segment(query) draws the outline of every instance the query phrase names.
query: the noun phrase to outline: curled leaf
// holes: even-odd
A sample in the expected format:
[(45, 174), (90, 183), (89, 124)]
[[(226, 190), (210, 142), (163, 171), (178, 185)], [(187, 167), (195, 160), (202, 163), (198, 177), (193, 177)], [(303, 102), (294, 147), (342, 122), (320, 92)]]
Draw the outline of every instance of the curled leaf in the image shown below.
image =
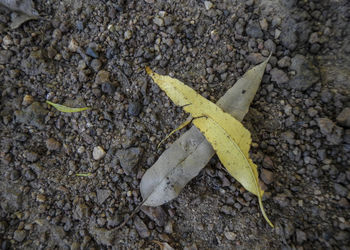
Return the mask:
[(251, 136), (249, 131), (237, 120), (229, 114), (224, 112), (221, 108), (206, 99), (189, 87), (178, 80), (167, 76), (158, 75), (147, 68), (147, 72), (157, 84), (170, 98), (177, 105), (182, 106), (185, 111), (198, 118), (193, 120), (194, 125), (200, 130), (211, 144), (216, 152), (219, 158), (230, 174), (237, 180), (249, 191), (258, 197), (260, 208), (264, 217), (269, 224), (274, 227), (267, 217), (262, 204), (262, 198), (263, 192), (259, 185), (257, 167), (249, 157), (249, 152), (251, 141)]
[(78, 108), (73, 108), (58, 104), (48, 101), (45, 102), (48, 103), (48, 104), (53, 106), (54, 107), (58, 110), (62, 112), (69, 113), (78, 112), (88, 110), (92, 108), (88, 107)]

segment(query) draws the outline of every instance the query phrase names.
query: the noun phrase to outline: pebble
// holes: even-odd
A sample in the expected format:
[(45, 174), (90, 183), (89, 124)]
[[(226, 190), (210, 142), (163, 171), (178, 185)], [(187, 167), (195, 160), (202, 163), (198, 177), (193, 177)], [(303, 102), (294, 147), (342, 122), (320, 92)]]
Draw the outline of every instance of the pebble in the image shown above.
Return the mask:
[(46, 140), (46, 146), (49, 151), (58, 151), (60, 149), (61, 145), (61, 143), (59, 143), (56, 139), (52, 138), (50, 138)]
[(122, 150), (118, 150), (116, 154), (125, 173), (127, 174), (136, 173), (137, 171), (136, 167), (143, 152), (142, 148), (138, 147), (133, 147), (131, 148)]
[(115, 91), (115, 86), (113, 85), (108, 82), (105, 82), (101, 84), (101, 91), (106, 94), (110, 95), (114, 95), (113, 94)]
[(109, 72), (104, 70), (100, 70), (96, 75), (95, 79), (95, 83), (97, 84), (101, 84), (106, 82), (110, 82), (110, 74)]
[(132, 35), (132, 32), (130, 30), (126, 30), (128, 31), (125, 31), (124, 35), (124, 39), (127, 40), (131, 39)]
[(257, 22), (253, 21), (250, 21), (247, 26), (245, 30), (248, 36), (255, 38), (263, 38), (263, 33), (260, 26)]
[(161, 206), (157, 207), (142, 206), (141, 210), (152, 220), (159, 226), (163, 226), (166, 224), (167, 220), (167, 215)]
[(16, 242), (21, 242), (26, 238), (27, 234), (25, 230), (16, 230), (13, 235), (14, 240), (18, 241)]
[(129, 115), (134, 116), (135, 116), (135, 117), (139, 115), (142, 109), (142, 105), (137, 101), (132, 101), (134, 102), (130, 102), (128, 106), (128, 111)]
[(319, 71), (310, 61), (306, 59), (303, 55), (298, 54), (291, 59), (291, 64), (290, 69), (296, 71), (297, 74), (289, 81), (289, 84), (290, 88), (304, 91), (311, 87), (314, 84), (319, 81), (320, 77), (319, 75)]
[(279, 69), (275, 68), (274, 68), (270, 71), (271, 79), (271, 80), (275, 82), (279, 85), (286, 83), (290, 80), (289, 79), (286, 73), (283, 71)]
[(264, 61), (266, 59), (259, 53), (252, 53), (248, 55), (247, 60), (248, 61), (253, 64), (255, 65), (260, 63)]
[(27, 106), (33, 103), (34, 102), (34, 98), (33, 97), (29, 95), (25, 95), (23, 99), (22, 104), (23, 106)]
[(164, 22), (163, 18), (161, 18), (157, 16), (153, 19), (153, 22), (160, 27), (164, 26)]
[(270, 171), (265, 169), (262, 169), (260, 177), (263, 182), (268, 185), (272, 183), (273, 181), (273, 172)]
[(102, 147), (100, 146), (96, 146), (95, 148), (94, 146), (93, 153), (93, 159), (96, 160), (100, 160), (105, 157), (106, 153)]
[(110, 227), (115, 227), (119, 225), (123, 220), (122, 216), (120, 214), (116, 213), (114, 215), (107, 217), (107, 226)]
[(26, 160), (30, 162), (34, 162), (38, 160), (39, 156), (36, 152), (31, 151), (27, 151), (25, 154), (25, 156)]
[(337, 123), (342, 126), (350, 128), (350, 107), (346, 107), (348, 108), (344, 108), (339, 114), (336, 119)]
[(11, 56), (12, 58), (13, 53), (9, 50), (1, 50), (0, 53), (0, 64), (5, 64), (9, 63)]
[(90, 67), (96, 72), (97, 72), (101, 69), (102, 65), (102, 62), (98, 59), (93, 59), (90, 64)]
[(75, 39), (71, 39), (69, 43), (68, 48), (70, 51), (74, 53), (77, 52), (78, 48), (79, 48), (79, 44), (78, 43)]
[(27, 181), (32, 181), (36, 179), (36, 174), (31, 170), (29, 169), (24, 172), (24, 176)]
[(39, 129), (43, 129), (44, 127), (44, 120), (48, 112), (47, 110), (42, 107), (40, 103), (36, 102), (33, 102), (32, 104), (27, 107), (22, 111), (17, 111), (15, 112), (16, 120), (20, 123), (31, 125)]
[(282, 57), (277, 63), (277, 65), (281, 68), (287, 68), (291, 65), (291, 61), (290, 57), (286, 56)]
[(116, 231), (115, 233), (115, 231), (106, 229), (107, 228), (90, 227), (89, 229), (89, 233), (93, 236), (97, 243), (107, 246), (112, 246), (114, 241)]
[(82, 219), (87, 218), (89, 217), (91, 213), (90, 212), (90, 208), (84, 203), (78, 203), (75, 208), (74, 212), (73, 213), (73, 218), (77, 220), (81, 220)]
[(299, 244), (300, 244), (307, 240), (306, 233), (299, 229), (297, 229), (296, 232), (296, 239)]
[(134, 225), (137, 231), (141, 238), (148, 238), (150, 236), (150, 232), (145, 223), (141, 220), (139, 216), (136, 215), (134, 218)]
[(336, 183), (335, 182), (334, 187), (336, 194), (340, 195), (342, 197), (347, 197), (347, 196), (349, 192), (349, 190), (347, 188), (340, 184)]
[(297, 40), (298, 40), (296, 32), (297, 32), (296, 26), (297, 28), (296, 21), (292, 18), (290, 17), (283, 20), (281, 27), (281, 32), (280, 37), (282, 45), (291, 51), (294, 51), (297, 46)]
[(274, 53), (276, 52), (276, 44), (272, 41), (274, 40), (269, 39), (265, 41), (264, 44), (264, 48), (265, 48), (271, 52)]
[(20, 178), (21, 174), (22, 173), (18, 170), (14, 169), (10, 172), (10, 179), (13, 181), (18, 180)]
[(92, 57), (96, 59), (99, 57), (98, 53), (95, 51), (96, 50), (90, 47), (89, 46), (86, 50), (86, 53), (87, 55)]
[(224, 234), (226, 238), (227, 239), (231, 241), (234, 241), (236, 239), (237, 235), (233, 232), (224, 232)]
[(213, 3), (209, 1), (204, 1), (205, 8), (206, 10), (210, 10), (213, 6)]
[(108, 199), (108, 198), (111, 194), (111, 191), (107, 189), (97, 189), (97, 201), (99, 205), (100, 203), (100, 205), (104, 203), (104, 201)]

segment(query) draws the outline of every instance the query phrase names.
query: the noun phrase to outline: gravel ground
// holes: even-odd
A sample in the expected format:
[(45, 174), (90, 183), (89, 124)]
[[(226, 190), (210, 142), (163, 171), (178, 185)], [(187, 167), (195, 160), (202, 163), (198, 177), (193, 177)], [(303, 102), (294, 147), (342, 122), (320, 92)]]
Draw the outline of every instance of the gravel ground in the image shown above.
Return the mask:
[[(0, 92), (1, 96), (0, 143), (0, 249), (157, 249), (152, 240), (167, 242), (176, 249), (350, 249), (350, 58), (350, 5), (347, 0), (307, 1), (283, 0), (157, 1), (153, 0), (135, 1), (53, 1), (35, 1), (36, 8), (45, 19), (27, 22), (15, 31), (5, 28), (11, 17), (3, 11), (0, 15)], [(116, 228), (141, 201), (139, 184), (143, 174), (163, 152), (167, 144), (157, 150), (156, 144), (187, 117), (180, 108), (175, 107), (145, 73), (144, 67), (148, 65), (157, 72), (178, 77), (211, 101), (217, 101), (247, 69), (263, 60), (273, 52), (260, 89), (244, 122), (253, 135), (252, 159), (258, 164), (265, 191), (264, 202), (266, 211), (276, 228), (271, 229), (261, 216), (256, 198), (245, 191), (224, 169), (215, 156), (207, 166), (184, 190), (178, 198), (159, 208), (144, 208), (120, 230)], [(61, 113), (45, 104), (45, 100), (77, 107), (91, 106), (93, 110), (70, 114)], [(92, 173), (90, 177), (76, 176), (77, 173)], [(177, 133), (166, 142), (170, 143), (181, 133)]]

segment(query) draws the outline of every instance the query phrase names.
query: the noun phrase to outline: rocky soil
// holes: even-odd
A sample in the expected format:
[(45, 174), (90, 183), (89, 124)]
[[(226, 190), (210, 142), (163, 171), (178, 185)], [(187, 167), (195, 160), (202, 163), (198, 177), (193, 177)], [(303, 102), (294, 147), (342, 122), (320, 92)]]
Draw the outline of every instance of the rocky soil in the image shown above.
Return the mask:
[[(167, 243), (177, 249), (350, 249), (350, 21), (350, 3), (346, 0), (313, 0), (307, 1), (283, 0), (155, 1), (96, 1), (35, 1), (36, 8), (43, 18), (26, 23), (16, 30), (6, 29), (11, 17), (7, 12), (0, 12), (0, 115), (0, 249), (158, 249), (153, 240)], [(265, 208), (275, 228), (271, 229), (261, 216), (256, 198), (244, 190), (224, 169), (215, 156), (208, 165), (185, 189), (177, 199), (159, 208), (144, 208), (120, 230), (116, 228), (141, 201), (139, 184), (143, 174), (163, 152), (167, 144), (157, 150), (156, 144), (187, 117), (180, 107), (175, 107), (145, 73), (144, 67), (148, 65), (159, 73), (172, 75), (183, 81), (210, 100), (215, 101), (248, 69), (266, 58), (272, 52), (261, 87), (244, 122), (253, 135), (252, 157), (258, 165), (265, 192), (264, 200)], [(90, 106), (92, 110), (71, 114), (61, 113), (46, 104), (45, 100), (76, 107)], [(91, 173), (91, 176), (77, 176), (78, 173)], [(179, 133), (168, 140), (169, 145)]]

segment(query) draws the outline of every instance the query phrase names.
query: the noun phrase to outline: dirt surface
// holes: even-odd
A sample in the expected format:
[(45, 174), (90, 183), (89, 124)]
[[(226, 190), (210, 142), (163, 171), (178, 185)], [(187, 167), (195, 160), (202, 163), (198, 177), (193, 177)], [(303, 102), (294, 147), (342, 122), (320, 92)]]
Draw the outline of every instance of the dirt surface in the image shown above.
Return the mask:
[[(6, 29), (11, 17), (6, 11), (0, 13), (0, 93), (1, 97), (0, 142), (0, 249), (159, 249), (153, 241), (167, 242), (176, 249), (350, 249), (350, 90), (350, 5), (347, 0), (301, 1), (292, 0), (206, 1), (87, 1), (36, 1), (34, 5), (43, 18), (25, 23), (16, 30)], [(183, 191), (178, 198), (159, 208), (144, 208), (121, 229), (115, 229), (142, 201), (138, 186), (143, 174), (163, 152), (167, 144), (157, 150), (156, 144), (187, 117), (180, 107), (175, 107), (145, 73), (144, 67), (148, 65), (157, 72), (176, 76), (214, 103), (248, 69), (268, 56), (272, 52), (261, 87), (244, 122), (253, 135), (252, 158), (258, 165), (265, 191), (264, 206), (275, 228), (271, 229), (262, 217), (255, 197), (245, 191), (224, 169), (215, 156), (207, 166)], [(45, 104), (45, 100), (76, 107), (90, 106), (92, 110), (71, 114), (62, 113)], [(93, 173), (90, 177), (76, 175), (77, 173)], [(181, 132), (166, 141), (169, 145)]]

